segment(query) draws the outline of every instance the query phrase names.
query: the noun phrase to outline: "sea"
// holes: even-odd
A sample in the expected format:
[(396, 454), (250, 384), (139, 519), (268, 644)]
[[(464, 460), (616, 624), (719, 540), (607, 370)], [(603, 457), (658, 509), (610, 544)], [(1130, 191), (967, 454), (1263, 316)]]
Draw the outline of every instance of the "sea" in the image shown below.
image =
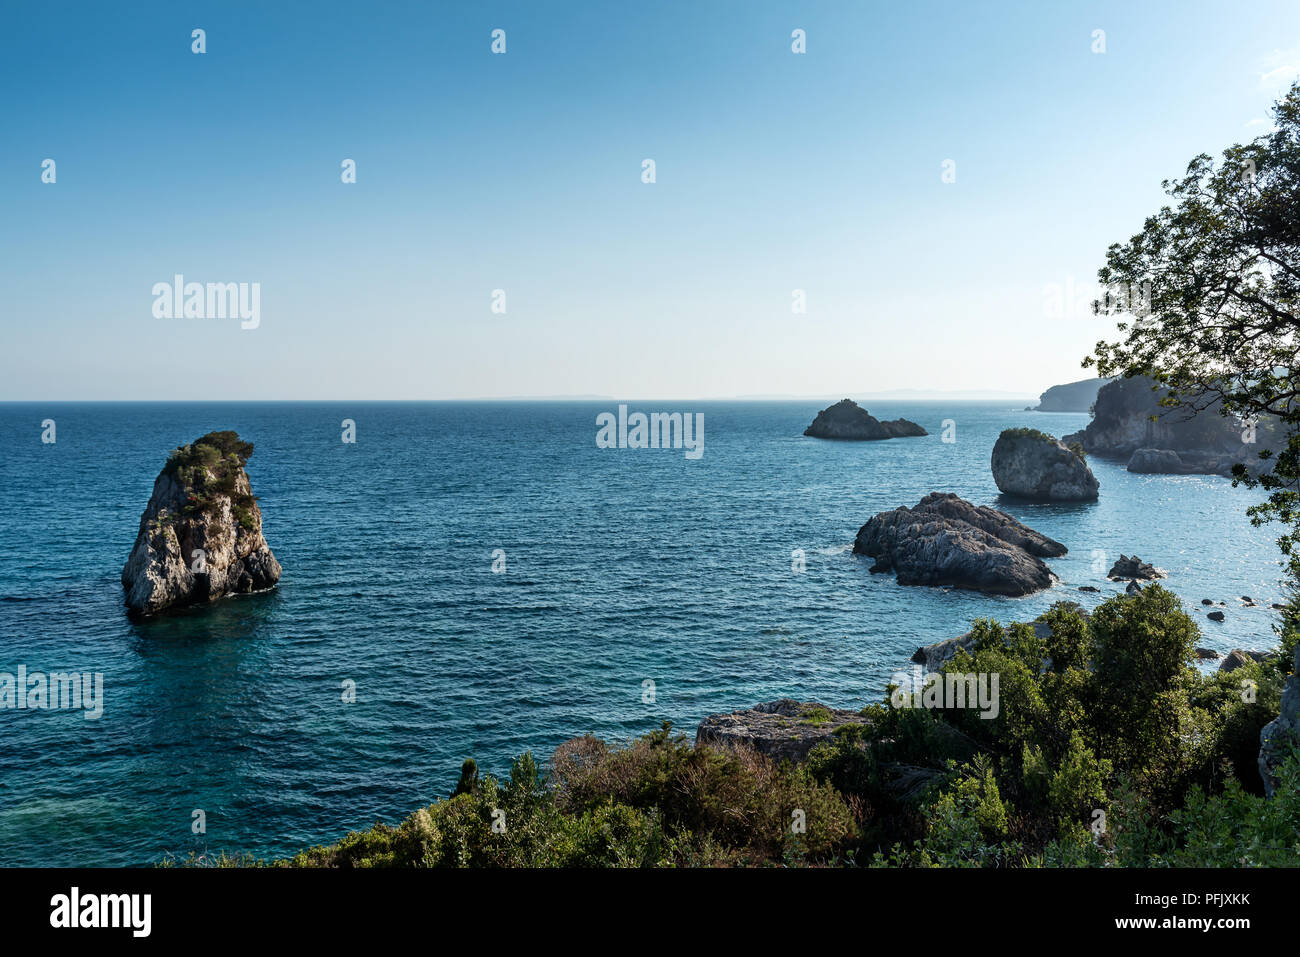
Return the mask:
[[(1001, 497), (990, 473), (990, 451), (1001, 429), (1028, 425), (1060, 436), (1085, 426), (1087, 414), (1029, 412), (1013, 402), (863, 402), (874, 416), (917, 421), (930, 435), (877, 442), (826, 442), (801, 435), (825, 401), (626, 402), (630, 411), (701, 414), (704, 454), (692, 459), (681, 449), (598, 448), (598, 416), (619, 411), (615, 401), (424, 402), (0, 403), (0, 671), (102, 673), (102, 711), (0, 709), (0, 865), (140, 865), (222, 851), (273, 859), (381, 822), (394, 823), (452, 790), (465, 757), (499, 777), (526, 750), (543, 762), (561, 741), (587, 733), (622, 742), (670, 723), (690, 738), (703, 717), (787, 696), (852, 709), (876, 702), (919, 646), (965, 633), (976, 618), (1026, 622), (1063, 599), (1090, 607), (1123, 589), (1104, 575), (1122, 552), (1158, 566), (1202, 629), (1201, 644), (1218, 651), (1271, 648), (1283, 586), (1275, 528), (1252, 527), (1245, 510), (1263, 496), (1220, 477), (1130, 475), (1122, 463), (1091, 457), (1101, 496), (1094, 504), (1034, 504)], [(285, 570), (275, 590), (137, 622), (126, 615), (120, 576), (157, 474), (171, 449), (222, 428), (256, 444), (248, 469), (263, 515), (265, 537)], [(1022, 599), (899, 584), (850, 551), (857, 530), (876, 512), (913, 504), (935, 490), (1001, 509), (1069, 547), (1068, 555), (1048, 562), (1060, 583)], [(1202, 598), (1224, 602), (1225, 622), (1208, 621)]]

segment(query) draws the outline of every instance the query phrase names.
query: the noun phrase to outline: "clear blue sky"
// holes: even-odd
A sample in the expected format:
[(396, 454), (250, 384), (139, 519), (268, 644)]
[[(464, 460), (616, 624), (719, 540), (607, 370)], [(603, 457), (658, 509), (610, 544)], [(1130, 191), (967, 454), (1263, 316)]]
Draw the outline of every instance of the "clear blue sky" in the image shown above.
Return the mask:
[[(7, 4), (0, 16), (0, 283), (0, 399), (439, 398), (574, 394), (675, 399), (759, 394), (850, 395), (895, 389), (997, 389), (1029, 393), (1085, 376), (1078, 363), (1105, 328), (1098, 318), (1045, 315), (1045, 286), (1090, 283), (1109, 243), (1128, 238), (1161, 202), (1160, 179), (1179, 174), (1193, 155), (1254, 137), (1300, 64), (1300, 3), (1282, 2), (775, 3), (709, 0), (643, 3), (94, 3)], [(151, 287), (179, 273), (192, 281), (261, 283), (261, 327), (244, 332), (234, 320), (155, 319)], [(206, 29), (207, 53), (191, 54), (191, 29)], [(492, 29), (506, 29), (507, 54), (490, 53)], [(357, 161), (357, 184), (339, 182), (344, 158)], [(794, 288), (807, 290), (807, 314), (790, 313)], [(807, 31), (807, 54), (790, 52), (792, 29)], [(657, 183), (641, 183), (642, 159), (656, 160)], [(57, 183), (41, 183), (43, 159), (57, 161)], [(506, 290), (506, 315), (489, 310), (496, 288)], [(956, 161), (956, 183), (941, 182), (943, 160)], [(1105, 29), (1106, 53), (1092, 53), (1094, 29)]]

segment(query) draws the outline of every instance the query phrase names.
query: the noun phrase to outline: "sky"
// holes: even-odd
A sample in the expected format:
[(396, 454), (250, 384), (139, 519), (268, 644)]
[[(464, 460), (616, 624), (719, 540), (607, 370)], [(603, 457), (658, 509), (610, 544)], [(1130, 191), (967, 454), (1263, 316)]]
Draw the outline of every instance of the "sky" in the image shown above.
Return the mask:
[[(436, 399), (578, 395), (668, 399), (999, 391), (1028, 396), (1088, 375), (1079, 362), (1113, 327), (1082, 309), (1108, 245), (1128, 239), (1164, 201), (1160, 180), (1179, 175), (1193, 156), (1249, 140), (1270, 128), (1270, 105), (1300, 73), (1300, 4), (1186, 2), (783, 2), (724, 0), (612, 4), (528, 0), (519, 3), (51, 2), (0, 7), (0, 400)], [(159, 317), (156, 285), (187, 282), (259, 284), (257, 328), (228, 317)], [(807, 52), (793, 53), (793, 30), (804, 30)], [(193, 53), (193, 30), (204, 29), (205, 53)], [(505, 53), (493, 53), (493, 30), (505, 31)], [(355, 162), (355, 183), (342, 182), (347, 159)]]

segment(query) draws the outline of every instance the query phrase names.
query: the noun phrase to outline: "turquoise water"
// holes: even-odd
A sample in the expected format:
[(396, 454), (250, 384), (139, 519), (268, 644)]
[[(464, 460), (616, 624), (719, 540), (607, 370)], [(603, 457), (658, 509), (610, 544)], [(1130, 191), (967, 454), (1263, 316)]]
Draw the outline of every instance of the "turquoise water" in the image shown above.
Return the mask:
[[(513, 403), (0, 404), (0, 670), (103, 672), (105, 708), (98, 722), (71, 711), (0, 711), (0, 865), (153, 864), (165, 854), (210, 848), (278, 855), (381, 820), (394, 821), (451, 789), (466, 755), (498, 773), (523, 749), (542, 755), (573, 734), (632, 737), (669, 720), (691, 735), (702, 716), (786, 695), (850, 707), (874, 701), (917, 646), (963, 633), (973, 618), (1028, 619), (1063, 597), (1091, 606), (1118, 589), (1103, 574), (1121, 551), (1157, 564), (1203, 625), (1205, 646), (1267, 648), (1281, 584), (1273, 530), (1250, 528), (1243, 510), (1259, 496), (1217, 477), (1138, 476), (1094, 458), (1102, 498), (1091, 505), (1034, 505), (1001, 500), (989, 472), (989, 453), (1000, 429), (1027, 424), (1060, 435), (1083, 427), (1086, 415), (1029, 413), (1002, 403), (865, 403), (878, 418), (909, 417), (932, 435), (877, 443), (827, 443), (800, 435), (824, 402), (630, 402), (631, 410), (704, 413), (705, 456), (692, 462), (679, 450), (597, 449), (595, 416), (617, 402)], [(157, 472), (170, 448), (225, 427), (257, 444), (248, 469), (264, 513), (265, 536), (285, 569), (279, 589), (141, 623), (126, 619), (119, 576)], [(1062, 583), (1048, 592), (1018, 600), (900, 586), (849, 552), (856, 530), (875, 512), (915, 502), (934, 489), (1005, 509), (1071, 549), (1050, 564)], [(1199, 599), (1226, 600), (1226, 623), (1206, 622)], [(357, 444), (340, 442), (342, 418), (356, 420)], [(57, 442), (41, 444), (41, 421), (56, 420)], [(193, 810), (206, 812), (207, 835), (191, 833)], [(806, 572), (791, 572), (791, 550), (805, 550)], [(343, 703), (341, 682), (356, 681), (357, 702)], [(943, 420), (955, 421), (956, 442), (941, 442)], [(493, 550), (505, 550), (505, 572), (492, 573)], [(653, 703), (642, 702), (645, 680), (656, 683)], [(1265, 604), (1243, 609), (1241, 594)]]

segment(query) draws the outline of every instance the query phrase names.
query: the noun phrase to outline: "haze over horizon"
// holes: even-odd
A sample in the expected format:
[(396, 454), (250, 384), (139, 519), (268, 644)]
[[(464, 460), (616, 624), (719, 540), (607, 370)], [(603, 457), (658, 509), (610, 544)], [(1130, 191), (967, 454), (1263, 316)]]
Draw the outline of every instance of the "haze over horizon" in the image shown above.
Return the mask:
[[(475, 10), (407, 2), (336, 13), (305, 3), (141, 4), (141, 18), (59, 5), (10, 9), (0, 39), (0, 76), (10, 93), (0, 170), (2, 279), (9, 298), (0, 329), (0, 401), (288, 399), (356, 400), (582, 396), (676, 400), (772, 396), (869, 398), (909, 390), (909, 397), (995, 391), (1021, 399), (1089, 375), (1079, 362), (1114, 326), (1077, 308), (1053, 315), (1055, 298), (1084, 301), (1109, 244), (1128, 239), (1166, 199), (1159, 186), (1201, 152), (1215, 153), (1268, 130), (1270, 105), (1300, 73), (1300, 47), (1259, 43), (1261, 21), (1275, 38), (1300, 36), (1300, 5), (1268, 0), (1246, 15), (1207, 3), (1095, 4), (1085, 13), (1027, 2), (997, 12), (932, 1), (903, 8), (761, 2), (736, 10), (674, 1), (643, 8), (544, 9), (517, 1)], [(200, 283), (259, 283), (258, 327), (230, 319), (155, 318), (153, 287), (179, 275)], [(206, 30), (206, 53), (191, 52), (193, 29)], [(506, 30), (506, 53), (492, 53), (492, 30)], [(806, 31), (806, 53), (791, 52), (794, 29)], [(57, 181), (41, 182), (45, 159), (57, 161)], [(805, 292), (807, 313), (791, 312), (793, 290)], [(341, 182), (340, 166), (355, 160), (356, 183)], [(655, 183), (642, 182), (643, 159), (655, 160)], [(506, 314), (492, 312), (494, 290), (505, 290)]]

